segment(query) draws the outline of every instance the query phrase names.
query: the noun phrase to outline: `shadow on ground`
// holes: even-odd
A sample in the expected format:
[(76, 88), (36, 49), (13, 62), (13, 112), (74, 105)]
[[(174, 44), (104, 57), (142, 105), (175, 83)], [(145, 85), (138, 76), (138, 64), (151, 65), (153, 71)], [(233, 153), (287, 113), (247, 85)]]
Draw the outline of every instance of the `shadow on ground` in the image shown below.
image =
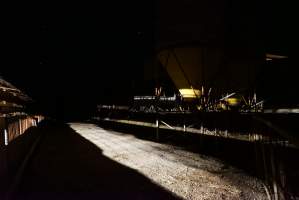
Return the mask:
[(35, 140), (38, 138), (39, 134), (36, 127), (31, 127), (25, 131), (22, 135), (20, 135), (16, 138), (10, 142), (8, 146), (3, 146), (5, 145), (0, 146), (0, 199), (3, 199), (9, 187), (12, 183), (12, 181), (16, 174), (20, 166), (21, 166), (26, 155), (29, 151)]
[(157, 185), (141, 174), (134, 170), (124, 166), (104, 156), (99, 148), (82, 137), (67, 125), (62, 124), (51, 121), (46, 121), (38, 129), (43, 135), (40, 143), (25, 170), (22, 181), (19, 186), (13, 197), (16, 199), (179, 199), (176, 196)]

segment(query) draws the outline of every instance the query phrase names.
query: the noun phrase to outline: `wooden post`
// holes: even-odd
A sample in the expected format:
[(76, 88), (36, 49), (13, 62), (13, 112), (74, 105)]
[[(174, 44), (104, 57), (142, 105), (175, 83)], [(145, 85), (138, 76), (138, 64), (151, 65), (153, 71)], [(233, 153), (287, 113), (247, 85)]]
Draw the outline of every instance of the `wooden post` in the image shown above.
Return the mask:
[(159, 141), (159, 119), (157, 116), (156, 121), (156, 140)]
[(0, 179), (3, 181), (7, 173), (7, 148), (5, 144), (5, 135), (6, 125), (6, 121), (4, 117), (1, 117), (0, 120), (0, 153)]
[(283, 159), (282, 161), (280, 156), (279, 155), (278, 162), (279, 162), (278, 167), (279, 175), (280, 185), (281, 187), (280, 194), (283, 198), (285, 194), (284, 192), (286, 188), (286, 181), (287, 183), (286, 177), (286, 173), (284, 164)]
[(274, 200), (279, 200), (278, 195), (278, 190), (277, 181), (276, 170), (274, 154), (273, 146), (271, 144), (270, 149), (270, 158), (271, 162), (272, 174), (272, 180), (273, 188), (274, 196)]
[(260, 170), (259, 154), (259, 148), (258, 148), (259, 146), (259, 142), (255, 140), (254, 143), (255, 160), (256, 164), (256, 172), (258, 177), (261, 175)]
[(7, 146), (9, 141), (9, 135), (7, 130), (5, 127), (4, 132), (4, 145)]
[(200, 132), (199, 137), (199, 149), (202, 150), (203, 142), (203, 135), (204, 134), (203, 130), (204, 132), (203, 127), (203, 123), (201, 118)]
[(19, 119), (17, 125), (18, 123), (19, 133), (18, 135), (20, 135), (24, 132), (23, 131), (22, 119)]
[(213, 124), (214, 126), (214, 134), (215, 138), (214, 136), (215, 140), (215, 144), (214, 142), (215, 146), (215, 151), (218, 156), (219, 148), (219, 139), (217, 133), (217, 123), (215, 119), (214, 120)]
[(268, 172), (267, 163), (266, 159), (265, 144), (261, 143), (263, 144), (261, 144), (262, 156), (264, 171), (264, 178), (266, 182), (267, 184), (269, 179)]
[(185, 112), (183, 112), (183, 131), (186, 132), (186, 119)]

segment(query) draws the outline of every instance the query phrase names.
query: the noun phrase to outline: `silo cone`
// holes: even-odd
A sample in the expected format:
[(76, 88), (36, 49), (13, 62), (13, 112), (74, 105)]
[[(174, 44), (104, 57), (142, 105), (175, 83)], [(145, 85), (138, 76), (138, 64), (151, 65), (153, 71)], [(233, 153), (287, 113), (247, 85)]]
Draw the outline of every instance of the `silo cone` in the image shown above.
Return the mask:
[(250, 91), (254, 91), (256, 84), (256, 76), (260, 66), (263, 62), (263, 51), (260, 47), (261, 45), (254, 37), (259, 34), (254, 26), (254, 16), (249, 17), (246, 15), (254, 15), (248, 7), (240, 8), (239, 12), (245, 12), (240, 17), (245, 28), (249, 29), (245, 31), (241, 31), (237, 29), (239, 25), (230, 13), (235, 6), (228, 1), (219, 1), (215, 7), (215, 2), (190, 0), (191, 1), (166, 0), (157, 2), (156, 22), (156, 54), (155, 58), (158, 62), (160, 66), (164, 67), (178, 90), (186, 89), (190, 89), (189, 93), (193, 93), (196, 98), (202, 96), (202, 87), (206, 92), (212, 87), (212, 94), (216, 98), (226, 93)]

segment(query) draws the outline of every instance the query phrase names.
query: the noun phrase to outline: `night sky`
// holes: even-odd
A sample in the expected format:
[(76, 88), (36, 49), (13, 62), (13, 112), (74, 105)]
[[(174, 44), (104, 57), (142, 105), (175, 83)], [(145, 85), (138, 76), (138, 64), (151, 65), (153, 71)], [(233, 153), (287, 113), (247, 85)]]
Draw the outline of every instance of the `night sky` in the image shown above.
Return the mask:
[[(152, 1), (101, 1), (97, 4), (79, 3), (58, 4), (44, 3), (36, 5), (23, 4), (3, 6), (1, 14), (2, 50), (0, 75), (24, 91), (36, 101), (37, 109), (49, 115), (63, 118), (67, 118), (67, 112), (71, 115), (75, 113), (82, 114), (94, 110), (97, 102), (104, 103), (126, 103), (134, 93), (143, 75), (143, 69), (144, 61), (151, 57), (155, 44), (155, 24), (159, 19), (155, 16), (156, 2)], [(274, 2), (255, 3), (258, 8), (253, 23), (257, 23), (260, 35), (259, 40), (263, 40), (264, 47), (274, 52), (278, 50), (291, 55), (291, 46), (294, 35), (294, 17), (289, 5), (284, 1)], [(237, 4), (232, 1), (227, 1), (231, 3), (228, 7), (232, 24), (225, 24), (238, 29), (243, 25), (238, 16), (246, 6)]]
[(1, 65), (1, 73), (4, 78), (23, 90), (34, 99), (42, 110), (51, 115), (61, 115), (75, 109), (79, 111), (95, 109), (96, 102), (105, 103), (116, 101), (113, 103), (125, 103), (134, 92), (135, 79), (142, 73), (143, 60), (151, 49), (153, 14), (151, 3), (135, 1), (127, 2), (109, 2), (98, 4), (60, 4), (26, 5), (10, 6), (3, 16), (4, 25), (3, 29), (5, 33), (2, 40), (6, 43), (3, 47), (4, 53)]

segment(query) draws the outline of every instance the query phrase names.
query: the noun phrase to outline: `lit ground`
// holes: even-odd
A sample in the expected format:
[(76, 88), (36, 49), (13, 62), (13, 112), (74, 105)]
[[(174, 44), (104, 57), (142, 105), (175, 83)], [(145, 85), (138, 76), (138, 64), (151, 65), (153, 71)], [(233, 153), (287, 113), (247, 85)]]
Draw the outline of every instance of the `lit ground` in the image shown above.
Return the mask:
[(89, 124), (71, 123), (70, 126), (79, 134), (97, 146), (102, 150), (104, 155), (117, 162), (128, 167), (136, 170), (157, 184), (179, 196), (185, 199), (267, 199), (262, 186), (261, 182), (245, 174), (241, 171), (225, 164), (220, 161), (201, 155), (189, 152), (177, 147), (170, 145), (162, 144), (136, 138), (132, 135), (111, 131), (105, 130), (93, 124)]

